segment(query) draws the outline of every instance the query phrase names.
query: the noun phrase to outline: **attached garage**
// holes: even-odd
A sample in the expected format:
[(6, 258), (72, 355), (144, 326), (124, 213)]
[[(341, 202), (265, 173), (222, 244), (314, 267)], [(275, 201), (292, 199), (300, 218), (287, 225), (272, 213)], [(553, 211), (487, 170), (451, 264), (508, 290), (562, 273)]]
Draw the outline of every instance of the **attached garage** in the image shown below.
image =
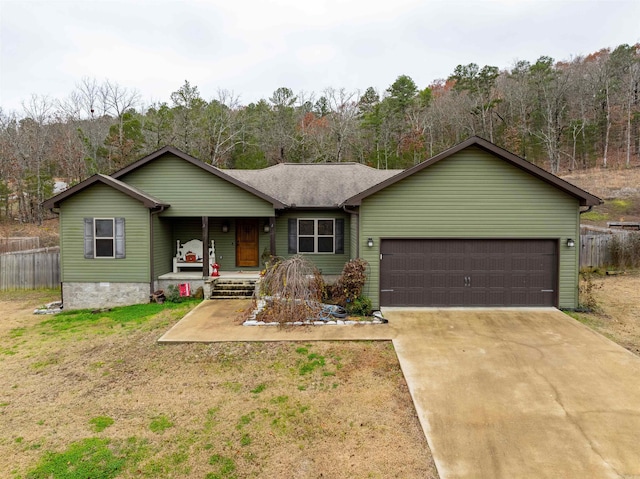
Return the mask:
[(557, 306), (558, 260), (558, 241), (553, 239), (382, 239), (381, 244), (380, 279), (380, 306), (415, 306), (440, 307), (471, 306), (475, 307), (530, 306)]
[(342, 206), (358, 215), (358, 255), (370, 264), (364, 294), (371, 298), (374, 307), (394, 306), (461, 307), (523, 307), (536, 306), (574, 308), (578, 306), (579, 234), (580, 212), (601, 203), (600, 199), (481, 138), (473, 138), (392, 177), (348, 199)]

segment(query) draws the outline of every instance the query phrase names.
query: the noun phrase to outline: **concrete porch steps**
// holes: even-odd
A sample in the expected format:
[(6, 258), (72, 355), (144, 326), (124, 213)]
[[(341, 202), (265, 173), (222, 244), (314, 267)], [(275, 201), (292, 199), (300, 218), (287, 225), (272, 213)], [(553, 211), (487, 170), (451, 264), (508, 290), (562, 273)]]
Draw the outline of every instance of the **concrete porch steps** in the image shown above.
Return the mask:
[(231, 278), (217, 278), (212, 286), (211, 299), (247, 299), (253, 296), (255, 289), (257, 280), (248, 278), (241, 279)]

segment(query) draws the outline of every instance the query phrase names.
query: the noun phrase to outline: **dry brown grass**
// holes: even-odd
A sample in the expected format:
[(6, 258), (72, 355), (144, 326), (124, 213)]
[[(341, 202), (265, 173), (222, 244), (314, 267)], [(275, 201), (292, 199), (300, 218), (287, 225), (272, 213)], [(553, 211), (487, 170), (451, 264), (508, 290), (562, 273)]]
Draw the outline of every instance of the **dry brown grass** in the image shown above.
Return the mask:
[[(0, 470), (4, 478), (27, 473), (47, 451), (62, 451), (75, 441), (90, 437), (109, 438), (113, 445), (126, 444), (134, 450), (121, 477), (145, 477), (202, 478), (217, 472), (210, 459), (223, 456), (237, 467), (231, 477), (363, 478), (368, 477), (434, 478), (438, 477), (391, 343), (383, 342), (242, 343), (158, 345), (155, 340), (177, 319), (176, 312), (166, 311), (140, 324), (123, 327), (98, 319), (90, 325), (78, 325), (71, 330), (57, 331), (45, 318), (31, 314), (34, 307), (56, 297), (53, 293), (0, 294), (0, 375), (3, 379), (0, 395)], [(111, 417), (115, 423), (101, 432), (95, 432), (89, 421), (99, 416)], [(151, 421), (160, 417), (173, 425), (157, 433), (150, 430)]]
[(41, 247), (59, 246), (58, 218), (56, 217), (44, 221), (42, 225), (37, 225), (29, 223), (23, 223), (16, 221), (4, 219), (0, 220), (0, 237), (39, 237)]
[(634, 353), (640, 356), (640, 271), (634, 271), (622, 275), (594, 277), (593, 282), (592, 294), (596, 307), (596, 311), (592, 313), (581, 313), (575, 315), (578, 319), (600, 333)]
[(581, 216), (581, 223), (606, 227), (608, 222), (635, 222), (640, 221), (640, 168), (619, 169), (609, 168), (610, 169), (595, 168), (583, 171), (577, 171), (562, 177), (566, 180), (604, 200), (604, 205), (595, 206), (593, 210)]
[(586, 170), (575, 171), (570, 174), (562, 176), (562, 178), (594, 195), (604, 199), (610, 199), (626, 197), (635, 197), (640, 196), (640, 167), (625, 169), (612, 169), (594, 168)]

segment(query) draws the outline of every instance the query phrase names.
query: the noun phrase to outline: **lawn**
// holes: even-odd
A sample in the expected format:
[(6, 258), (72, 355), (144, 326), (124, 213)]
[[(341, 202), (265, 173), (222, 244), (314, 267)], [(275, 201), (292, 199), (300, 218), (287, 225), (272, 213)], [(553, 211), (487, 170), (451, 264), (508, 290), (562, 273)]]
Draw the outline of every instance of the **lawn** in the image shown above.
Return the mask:
[[(629, 271), (620, 275), (610, 276), (598, 274), (591, 275), (590, 295), (595, 306), (593, 311), (589, 313), (572, 313), (571, 315), (583, 323), (635, 354), (640, 356), (640, 271)], [(587, 289), (583, 279), (581, 289)]]
[(53, 317), (32, 315), (34, 308), (57, 297), (56, 291), (0, 293), (0, 472), (2, 478), (204, 478), (288, 477), (363, 478), (438, 478), (391, 342), (240, 343), (158, 345), (155, 340), (196, 303), (134, 306), (101, 313), (67, 313)]

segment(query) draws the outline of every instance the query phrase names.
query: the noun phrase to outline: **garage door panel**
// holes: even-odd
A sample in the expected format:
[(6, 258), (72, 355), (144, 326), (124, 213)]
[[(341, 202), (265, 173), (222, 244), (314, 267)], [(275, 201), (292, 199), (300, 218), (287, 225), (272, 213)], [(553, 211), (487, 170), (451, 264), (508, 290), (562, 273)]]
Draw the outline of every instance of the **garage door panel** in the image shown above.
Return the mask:
[(383, 240), (381, 246), (383, 257), (381, 264), (381, 305), (388, 306), (552, 306), (556, 302), (557, 263), (557, 240), (503, 240), (465, 239), (443, 240), (418, 239), (414, 240)]

